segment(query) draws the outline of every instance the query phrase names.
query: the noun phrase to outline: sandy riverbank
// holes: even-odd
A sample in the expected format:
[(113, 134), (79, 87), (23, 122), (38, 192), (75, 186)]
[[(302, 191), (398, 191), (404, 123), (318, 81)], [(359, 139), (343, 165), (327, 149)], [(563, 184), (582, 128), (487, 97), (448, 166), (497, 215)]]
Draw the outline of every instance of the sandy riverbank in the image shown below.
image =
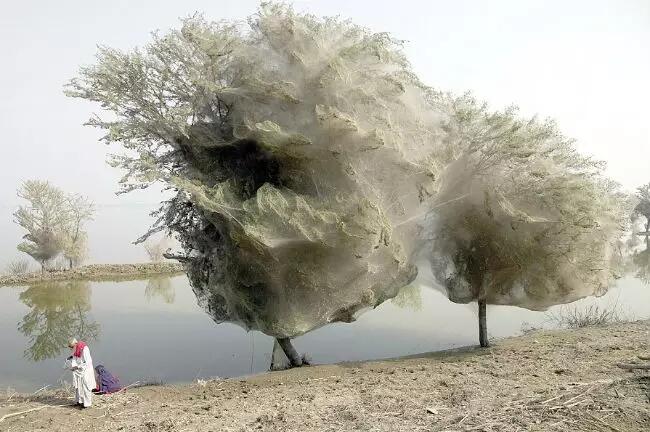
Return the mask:
[(98, 264), (82, 266), (68, 270), (63, 270), (43, 272), (36, 272), (17, 275), (10, 275), (0, 276), (0, 286), (5, 285), (20, 285), (52, 281), (77, 280), (102, 281), (109, 280), (114, 281), (146, 278), (152, 275), (167, 274), (171, 275), (184, 273), (183, 267), (180, 263), (172, 262), (161, 262), (159, 263), (123, 264)]
[(490, 349), (469, 348), (464, 350), (429, 354), (403, 359), (309, 367), (265, 374), (245, 379), (219, 380), (188, 385), (147, 387), (131, 389), (115, 395), (96, 397), (94, 408), (83, 410), (69, 407), (69, 394), (62, 390), (34, 396), (5, 395), (0, 400), (0, 416), (32, 409), (38, 409), (0, 421), (0, 430), (101, 431), (409, 431), (650, 431), (650, 372), (630, 371), (617, 367), (617, 363), (635, 361), (650, 349), (650, 320), (576, 330), (544, 331), (499, 341)]

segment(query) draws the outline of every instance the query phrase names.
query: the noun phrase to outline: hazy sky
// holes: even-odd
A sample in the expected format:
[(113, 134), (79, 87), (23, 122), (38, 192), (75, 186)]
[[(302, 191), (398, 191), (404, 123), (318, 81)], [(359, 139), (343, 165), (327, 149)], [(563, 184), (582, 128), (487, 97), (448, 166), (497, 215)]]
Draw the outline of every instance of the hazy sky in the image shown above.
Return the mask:
[[(608, 162), (608, 173), (630, 190), (650, 179), (650, 0), (575, 1), (449, 1), (313, 0), (292, 2), (296, 8), (320, 15), (341, 15), (377, 31), (386, 31), (407, 42), (406, 51), (422, 81), (439, 89), (460, 92), (470, 90), (496, 108), (514, 103), (520, 106), (524, 114), (555, 118), (566, 135), (576, 138), (580, 150)], [(259, 1), (233, 0), (138, 1), (114, 0), (108, 2), (31, 0), (22, 2), (6, 0), (0, 6), (0, 49), (2, 53), (0, 112), (2, 151), (0, 158), (0, 265), (13, 255), (22, 232), (10, 221), (18, 201), (14, 191), (21, 181), (32, 178), (47, 179), (63, 189), (88, 195), (98, 204), (98, 217), (90, 227), (91, 256), (96, 263), (142, 260), (141, 249), (127, 244), (145, 230), (149, 222), (147, 215), (162, 195), (154, 191), (115, 197), (120, 172), (104, 164), (108, 148), (97, 142), (101, 132), (82, 126), (91, 113), (100, 111), (94, 105), (63, 96), (62, 86), (82, 64), (93, 63), (97, 43), (124, 49), (147, 43), (150, 31), (178, 26), (178, 18), (200, 10), (210, 19), (243, 19), (254, 12)]]

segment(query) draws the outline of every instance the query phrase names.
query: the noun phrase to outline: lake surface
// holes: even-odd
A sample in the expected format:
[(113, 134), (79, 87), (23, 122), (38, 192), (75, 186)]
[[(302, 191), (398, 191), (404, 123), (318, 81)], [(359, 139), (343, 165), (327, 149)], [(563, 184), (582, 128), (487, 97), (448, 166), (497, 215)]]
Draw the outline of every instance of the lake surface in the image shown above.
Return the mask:
[[(83, 334), (91, 349), (95, 364), (103, 364), (126, 384), (139, 380), (153, 380), (168, 383), (187, 382), (202, 378), (239, 376), (269, 370), (273, 339), (258, 332), (247, 332), (232, 324), (216, 324), (198, 307), (185, 275), (171, 278), (159, 277), (150, 280), (119, 282), (61, 282), (19, 287), (0, 287), (0, 389), (10, 388), (25, 392), (70, 380), (70, 373), (62, 369), (69, 350), (65, 347), (68, 336)], [(393, 357), (477, 344), (476, 305), (453, 305), (441, 292), (428, 288), (412, 288), (399, 297), (399, 301), (390, 301), (364, 314), (354, 323), (329, 325), (296, 339), (295, 344), (299, 351), (308, 353), (316, 364)], [(650, 287), (637, 279), (629, 277), (623, 279), (603, 297), (585, 299), (564, 307), (584, 308), (592, 304), (607, 306), (615, 304), (630, 318), (650, 319)], [(487, 308), (489, 336), (499, 338), (520, 334), (524, 327), (554, 327), (547, 314), (513, 307), (493, 306)], [(562, 306), (550, 309), (556, 313)]]

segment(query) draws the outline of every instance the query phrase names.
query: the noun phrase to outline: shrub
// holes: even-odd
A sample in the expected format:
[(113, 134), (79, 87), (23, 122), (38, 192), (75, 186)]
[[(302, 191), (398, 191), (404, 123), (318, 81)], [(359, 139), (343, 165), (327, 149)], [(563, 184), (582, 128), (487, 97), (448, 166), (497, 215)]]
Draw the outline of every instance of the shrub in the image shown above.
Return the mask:
[(7, 264), (6, 269), (6, 273), (13, 275), (18, 275), (28, 273), (30, 265), (28, 260), (24, 259), (15, 259)]

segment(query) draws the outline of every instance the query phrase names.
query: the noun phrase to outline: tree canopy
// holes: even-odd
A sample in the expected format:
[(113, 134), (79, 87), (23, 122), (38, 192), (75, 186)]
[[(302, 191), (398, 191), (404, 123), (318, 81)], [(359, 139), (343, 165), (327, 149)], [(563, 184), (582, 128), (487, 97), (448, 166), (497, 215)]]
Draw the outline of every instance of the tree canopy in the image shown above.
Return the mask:
[(45, 181), (33, 180), (27, 180), (18, 191), (18, 196), (28, 201), (28, 205), (20, 207), (14, 214), (15, 222), (29, 232), (23, 237), (25, 241), (18, 245), (18, 250), (31, 256), (43, 266), (60, 253), (63, 241), (62, 229), (67, 223), (66, 198), (62, 191)]
[(66, 197), (68, 217), (63, 229), (64, 233), (64, 239), (62, 247), (63, 254), (69, 264), (69, 268), (79, 264), (84, 260), (87, 254), (87, 234), (84, 230), (84, 226), (87, 221), (92, 220), (95, 212), (95, 208), (93, 203), (88, 198), (78, 194), (71, 194)]
[(468, 95), (453, 100), (450, 107), (449, 139), (454, 140), (457, 157), (446, 166), (437, 198), (443, 203), (433, 211), (433, 263), (434, 274), (453, 300), (463, 302), (481, 298), (491, 304), (512, 304), (535, 309), (544, 309), (554, 304), (569, 302), (588, 295), (605, 293), (621, 270), (615, 246), (626, 227), (627, 198), (618, 185), (603, 175), (603, 163), (577, 153), (572, 140), (562, 135), (553, 121), (519, 118), (515, 107), (494, 113)]
[(46, 264), (62, 252), (71, 265), (80, 262), (86, 253), (86, 234), (83, 228), (85, 222), (91, 219), (94, 212), (93, 204), (85, 197), (80, 195), (68, 194), (46, 181), (36, 180), (27, 180), (18, 191), (18, 196), (26, 200), (28, 205), (21, 205), (14, 214), (15, 222), (29, 232), (23, 237), (25, 241), (18, 245), (18, 250), (28, 254), (40, 263), (44, 269)]

